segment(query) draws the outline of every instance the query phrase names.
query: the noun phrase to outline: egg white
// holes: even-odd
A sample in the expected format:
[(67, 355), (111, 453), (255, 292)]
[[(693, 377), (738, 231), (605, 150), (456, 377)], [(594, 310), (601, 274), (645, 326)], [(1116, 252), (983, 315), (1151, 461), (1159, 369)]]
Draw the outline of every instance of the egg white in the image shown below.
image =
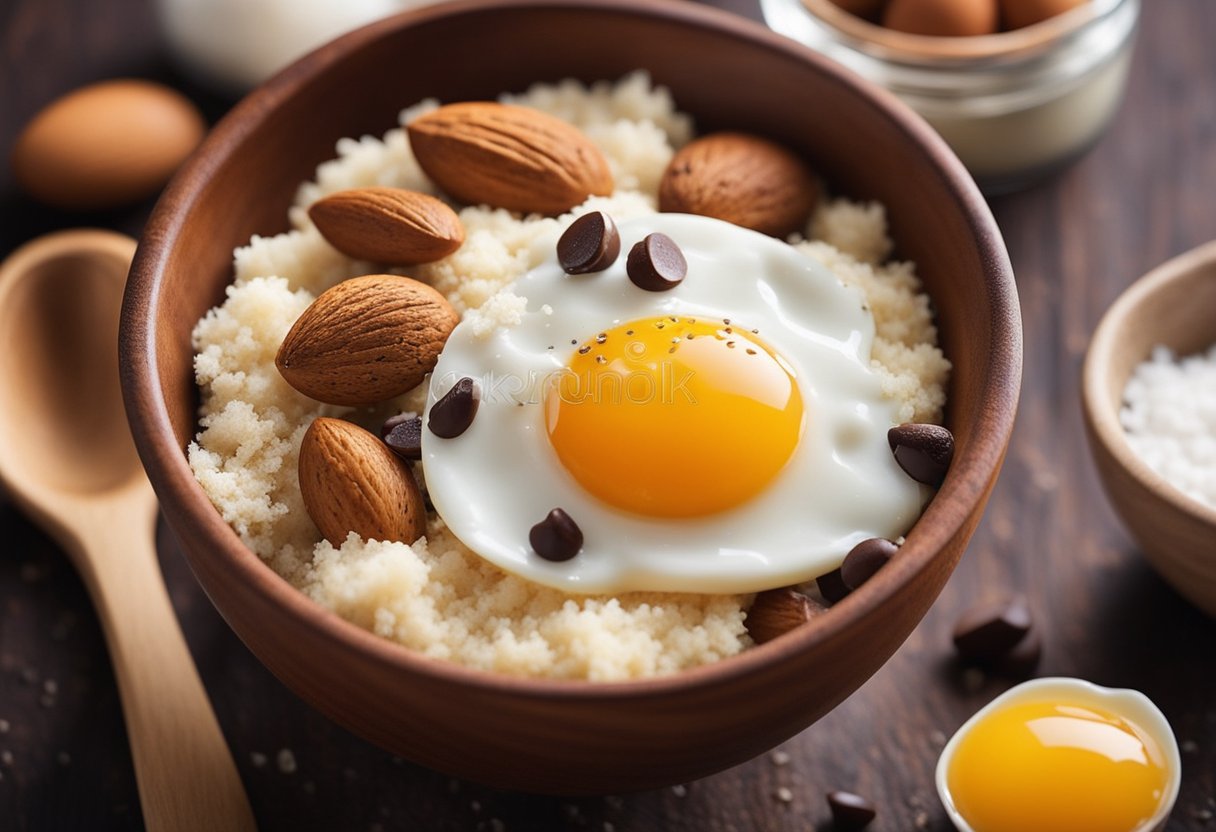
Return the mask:
[[(517, 281), (509, 290), (528, 300), (519, 324), (480, 336), (464, 321), (452, 333), (433, 373), (427, 409), (461, 377), (473, 377), (481, 387), (481, 403), (472, 425), (462, 436), (445, 440), (423, 430), (422, 457), (430, 500), (451, 531), (470, 549), (507, 571), (542, 584), (577, 593), (616, 593), (629, 591), (748, 592), (800, 583), (836, 568), (853, 545), (869, 537), (895, 538), (909, 530), (930, 493), (898, 468), (887, 444), (886, 431), (897, 422), (897, 402), (884, 396), (870, 359), (875, 326), (860, 291), (841, 283), (829, 270), (779, 240), (714, 219), (682, 214), (657, 214), (620, 223), (621, 255), (606, 272), (567, 276), (553, 257)], [(587, 492), (561, 464), (545, 430), (543, 378), (565, 368), (577, 347), (615, 324), (667, 315), (723, 319), (753, 330), (794, 369), (807, 415), (802, 438), (791, 460), (760, 496), (730, 510), (689, 520), (646, 517), (618, 510)], [(637, 288), (625, 274), (626, 253), (652, 231), (665, 233), (680, 246), (688, 263), (688, 277), (673, 290), (655, 293)], [(570, 561), (555, 563), (539, 557), (529, 545), (529, 530), (555, 507), (564, 508), (584, 533), (584, 549)], [(735, 460), (722, 459), (722, 476), (730, 476)]]

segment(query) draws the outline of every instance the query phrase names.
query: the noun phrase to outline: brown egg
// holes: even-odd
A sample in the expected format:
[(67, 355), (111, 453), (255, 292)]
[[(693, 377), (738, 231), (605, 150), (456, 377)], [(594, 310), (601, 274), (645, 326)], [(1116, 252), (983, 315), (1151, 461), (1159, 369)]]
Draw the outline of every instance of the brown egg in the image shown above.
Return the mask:
[(1000, 0), (1000, 9), (1003, 27), (1007, 29), (1016, 29), (1031, 25), (1064, 13), (1085, 3), (1090, 0)]
[(182, 95), (164, 85), (138, 80), (115, 80), (85, 86), (49, 104), (30, 121), (18, 138), (11, 158), (13, 171), (19, 185), (39, 201), (68, 210), (90, 210), (112, 208), (149, 197), (162, 187), (202, 138), (207, 126), (197, 108)]
[(915, 34), (934, 36), (974, 36), (995, 33), (998, 27), (998, 15), (997, 0), (891, 0), (882, 18), (882, 25), (895, 30)]
[(875, 18), (881, 10), (887, 0), (830, 0), (833, 4), (850, 13), (857, 16), (867, 18)]

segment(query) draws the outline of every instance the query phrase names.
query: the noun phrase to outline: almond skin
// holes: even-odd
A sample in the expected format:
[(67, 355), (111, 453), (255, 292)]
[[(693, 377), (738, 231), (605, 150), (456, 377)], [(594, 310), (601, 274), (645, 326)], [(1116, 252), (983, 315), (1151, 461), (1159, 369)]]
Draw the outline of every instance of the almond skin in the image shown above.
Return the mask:
[(551, 215), (562, 214), (594, 195), (609, 195), (613, 189), (613, 179), (604, 156), (580, 130), (552, 116), (526, 107), (488, 102), (468, 102), (446, 105), (411, 122), (406, 128), (414, 154), (425, 173), (452, 197), (467, 204), (485, 204), (518, 212)]
[(791, 151), (764, 138), (737, 132), (723, 132), (708, 135), (685, 146), (673, 157), (660, 183), (659, 204), (660, 211), (697, 214), (717, 218), (773, 236), (781, 237), (803, 230), (818, 199), (818, 184), (806, 165)]
[(1065, 13), (1083, 4), (1089, 0), (1000, 0), (999, 4), (1002, 21), (1005, 29), (1016, 29), (1031, 25)]
[(280, 346), (275, 363), (284, 379), (295, 389), (312, 398), (335, 405), (358, 406), (382, 402), (416, 387), (434, 367), (446, 340), (460, 317), (439, 291), (411, 278), (389, 275), (372, 275), (345, 280), (320, 295), (297, 320)]
[(310, 426), (301, 444), (298, 467), (301, 493), (308, 513), (326, 540), (338, 548), (352, 530), (364, 540), (395, 541), (411, 544), (424, 534), (426, 529), (425, 505), (412, 471), (378, 437), (355, 425), (339, 419), (318, 418)]
[(455, 252), (464, 241), (464, 228), (455, 212), (447, 205), (433, 196), (405, 189), (376, 187), (340, 191), (315, 202), (309, 209), (309, 216), (327, 241), (341, 252), (353, 258), (389, 265), (405, 266), (433, 262)]
[(996, 33), (999, 22), (997, 0), (891, 0), (882, 17), (882, 25), (888, 28), (912, 34), (931, 36), (952, 37), (977, 36)]
[(745, 623), (748, 633), (757, 644), (768, 642), (806, 623), (825, 610), (805, 595), (790, 588), (780, 588), (759, 593), (748, 611)]

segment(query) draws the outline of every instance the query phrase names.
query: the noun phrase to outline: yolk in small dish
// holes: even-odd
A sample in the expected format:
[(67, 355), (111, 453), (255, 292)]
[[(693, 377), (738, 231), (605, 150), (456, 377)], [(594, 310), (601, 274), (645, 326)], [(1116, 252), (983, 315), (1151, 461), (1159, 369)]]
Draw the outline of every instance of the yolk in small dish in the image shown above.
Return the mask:
[(669, 518), (702, 516), (732, 508), (756, 496), (774, 479), (794, 454), (803, 428), (803, 403), (793, 369), (755, 334), (724, 321), (671, 316), (632, 321), (601, 333), (576, 349), (565, 371), (551, 379), (545, 398), (546, 429), (561, 463), (585, 489), (614, 507), (639, 514)]
[(948, 789), (958, 811), (977, 832), (1132, 832), (1158, 812), (1169, 779), (1160, 745), (1138, 725), (1118, 715), (1094, 707), (1054, 702), (1034, 702), (1010, 705), (987, 716), (967, 732), (956, 749), (947, 772)]

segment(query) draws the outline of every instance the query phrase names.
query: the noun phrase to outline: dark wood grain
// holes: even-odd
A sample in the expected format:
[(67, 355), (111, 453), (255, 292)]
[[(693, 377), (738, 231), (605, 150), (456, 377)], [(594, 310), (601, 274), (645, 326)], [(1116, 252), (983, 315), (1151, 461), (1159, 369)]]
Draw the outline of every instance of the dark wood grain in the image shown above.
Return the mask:
[[(1216, 57), (1209, 45), (1216, 9), (1209, 0), (1159, 0), (1146, 8), (1128, 99), (1110, 133), (1088, 157), (1053, 181), (993, 203), (1017, 272), (1026, 329), (1025, 385), (1013, 445), (984, 522), (938, 603), (891, 662), (837, 710), (782, 747), (787, 764), (767, 756), (681, 789), (585, 800), (537, 798), (458, 782), (398, 760), (346, 733), (298, 701), (249, 654), (220, 619), (167, 539), (161, 563), (191, 648), (228, 737), (263, 829), (590, 830), (827, 830), (823, 791), (842, 787), (865, 793), (881, 808), (875, 831), (950, 828), (932, 793), (932, 769), (943, 738), (1004, 686), (999, 682), (966, 680), (952, 661), (947, 637), (955, 615), (977, 595), (1005, 585), (1026, 589), (1045, 629), (1044, 675), (1079, 675), (1103, 684), (1137, 687), (1159, 702), (1184, 744), (1184, 782), (1170, 832), (1216, 830), (1216, 624), (1187, 605), (1147, 568), (1103, 499), (1084, 443), (1077, 391), (1080, 362), (1090, 331), (1119, 291), (1151, 266), (1216, 235)], [(104, 643), (83, 588), (61, 553), (9, 505), (0, 505), (0, 828), (22, 830), (125, 830), (142, 828), (131, 765)], [(164, 59), (147, 0), (11, 0), (0, 5), (0, 156), (6, 157), (19, 126), (38, 106), (79, 83), (123, 73), (177, 80)], [(0, 254), (42, 231), (87, 222), (137, 231), (148, 208), (83, 219), (41, 210), (14, 193), (7, 170), (0, 172)], [(756, 16), (754, 0), (715, 0), (715, 4)], [(275, 762), (280, 749), (292, 750), (297, 770), (285, 773)]]

